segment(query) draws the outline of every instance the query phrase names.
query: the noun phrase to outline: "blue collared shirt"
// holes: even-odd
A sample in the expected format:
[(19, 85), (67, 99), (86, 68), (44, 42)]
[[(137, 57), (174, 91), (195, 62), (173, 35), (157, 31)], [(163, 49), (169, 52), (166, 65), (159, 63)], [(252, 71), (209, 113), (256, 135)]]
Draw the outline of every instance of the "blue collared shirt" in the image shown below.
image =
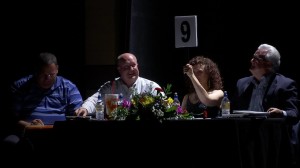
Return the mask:
[(262, 77), (262, 78), (259, 82), (255, 80), (254, 76), (252, 82), (254, 85), (254, 86), (250, 103), (249, 108), (248, 110), (257, 111), (265, 111), (269, 109), (264, 109), (262, 103), (264, 96), (268, 86), (268, 84), (270, 80), (271, 75), (269, 75)]
[(69, 80), (63, 77), (59, 76), (56, 77), (56, 81), (50, 89), (46, 90), (41, 89), (37, 86), (33, 74), (28, 76), (20, 79), (13, 83), (12, 87), (13, 97), (13, 110), (20, 119), (30, 122), (34, 119), (40, 119), (46, 124), (52, 124), (56, 121), (65, 120), (65, 115), (74, 115), (74, 111), (81, 106), (83, 101), (80, 93), (76, 85)]

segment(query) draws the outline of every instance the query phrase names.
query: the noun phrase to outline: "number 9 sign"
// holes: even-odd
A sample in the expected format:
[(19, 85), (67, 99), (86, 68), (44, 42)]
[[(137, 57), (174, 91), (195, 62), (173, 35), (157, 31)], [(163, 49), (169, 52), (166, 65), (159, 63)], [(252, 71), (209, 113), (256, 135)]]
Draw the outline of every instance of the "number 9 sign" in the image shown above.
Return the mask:
[(175, 16), (175, 46), (176, 48), (189, 47), (196, 47), (198, 46), (197, 33), (197, 16), (193, 15), (194, 16)]

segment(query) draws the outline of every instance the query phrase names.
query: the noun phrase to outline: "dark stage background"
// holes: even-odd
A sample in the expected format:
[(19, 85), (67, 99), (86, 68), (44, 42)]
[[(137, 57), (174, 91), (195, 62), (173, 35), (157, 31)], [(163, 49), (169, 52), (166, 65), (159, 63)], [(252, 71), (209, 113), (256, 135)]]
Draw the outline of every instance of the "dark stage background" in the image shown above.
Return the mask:
[[(205, 1), (194, 1), (190, 0), (180, 1), (143, 1), (133, 0), (131, 14), (131, 35), (130, 42), (131, 50), (141, 57), (140, 62), (142, 65), (141, 72), (150, 78), (158, 80), (160, 84), (173, 83), (175, 90), (179, 91), (182, 98), (184, 91), (180, 88), (184, 88), (182, 66), (192, 57), (196, 55), (203, 55), (211, 58), (219, 65), (225, 86), (223, 90), (229, 90), (229, 97), (234, 89), (237, 79), (250, 74), (248, 70), (251, 57), (259, 45), (263, 43), (267, 43), (276, 47), (282, 55), (281, 63), (282, 62), (280, 71), (285, 75), (299, 81), (299, 77), (296, 72), (297, 62), (297, 53), (299, 33), (299, 27), (296, 22), (299, 18), (299, 12), (295, 4), (286, 1), (282, 2), (266, 1), (247, 1), (240, 3), (219, 0)], [(175, 48), (174, 31), (174, 16), (184, 16), (187, 15), (197, 15), (198, 23), (198, 47), (194, 48)]]
[[(295, 2), (263, 0), (244, 1), (239, 3), (220, 0), (195, 1), (191, 0), (177, 1), (167, 0), (163, 1), (149, 0), (115, 0), (117, 6), (114, 12), (117, 17), (117, 39), (115, 53), (128, 51), (132, 52), (138, 56), (141, 76), (157, 81), (162, 87), (169, 83), (173, 83), (173, 91), (178, 91), (181, 99), (185, 91), (182, 71), (182, 67), (192, 56), (203, 55), (212, 58), (219, 66), (224, 82), (224, 90), (228, 90), (230, 96), (233, 92), (237, 79), (250, 74), (248, 70), (250, 58), (260, 43), (267, 43), (273, 45), (278, 49), (282, 56), (281, 73), (300, 82), (297, 72), (299, 42), (299, 10)], [(110, 70), (115, 65), (93, 65), (92, 69), (97, 71), (85, 71), (92, 67), (86, 63), (86, 40), (85, 36), (87, 28), (85, 15), (87, 11), (84, 0), (62, 1), (46, 0), (44, 1), (6, 2), (2, 4), (3, 12), (1, 17), (2, 37), (2, 61), (1, 72), (2, 76), (1, 101), (5, 107), (7, 93), (11, 82), (30, 72), (32, 66), (30, 62), (33, 56), (42, 51), (52, 52), (58, 56), (60, 67), (60, 74), (70, 79), (77, 84), (85, 100), (87, 90), (96, 90), (100, 84), (115, 75), (115, 71)], [(197, 15), (198, 23), (198, 48), (175, 48), (174, 16)], [(112, 19), (116, 16), (105, 16)], [(102, 5), (107, 5), (104, 0)], [(99, 57), (103, 56), (99, 52)]]

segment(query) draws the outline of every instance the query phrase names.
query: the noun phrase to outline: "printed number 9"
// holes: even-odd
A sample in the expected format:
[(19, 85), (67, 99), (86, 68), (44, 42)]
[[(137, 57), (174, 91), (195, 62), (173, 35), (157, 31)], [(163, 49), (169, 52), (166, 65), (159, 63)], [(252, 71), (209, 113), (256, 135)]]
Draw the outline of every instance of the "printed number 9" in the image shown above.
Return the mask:
[(181, 38), (183, 42), (188, 42), (190, 38), (190, 32), (191, 34), (190, 30), (190, 26), (188, 22), (187, 21), (183, 21), (181, 24), (181, 32), (183, 36)]

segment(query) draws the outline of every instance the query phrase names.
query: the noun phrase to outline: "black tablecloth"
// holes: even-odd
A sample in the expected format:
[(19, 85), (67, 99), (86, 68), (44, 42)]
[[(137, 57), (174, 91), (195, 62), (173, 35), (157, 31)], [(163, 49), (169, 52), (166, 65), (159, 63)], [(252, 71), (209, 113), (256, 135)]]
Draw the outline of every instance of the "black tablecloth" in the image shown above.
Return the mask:
[(205, 165), (210, 165), (207, 167), (220, 166), (225, 166), (249, 168), (266, 168), (287, 167), (289, 163), (290, 153), (289, 137), (284, 119), (258, 119), (240, 118), (234, 119), (213, 119), (164, 121), (163, 123), (155, 122), (131, 121), (109, 121), (81, 120), (57, 122), (54, 125), (55, 144), (53, 149), (63, 157), (72, 155), (80, 157), (84, 156), (93, 162), (107, 162), (114, 166), (120, 165), (137, 166), (139, 167), (164, 165), (169, 166), (196, 167), (203, 167)]

